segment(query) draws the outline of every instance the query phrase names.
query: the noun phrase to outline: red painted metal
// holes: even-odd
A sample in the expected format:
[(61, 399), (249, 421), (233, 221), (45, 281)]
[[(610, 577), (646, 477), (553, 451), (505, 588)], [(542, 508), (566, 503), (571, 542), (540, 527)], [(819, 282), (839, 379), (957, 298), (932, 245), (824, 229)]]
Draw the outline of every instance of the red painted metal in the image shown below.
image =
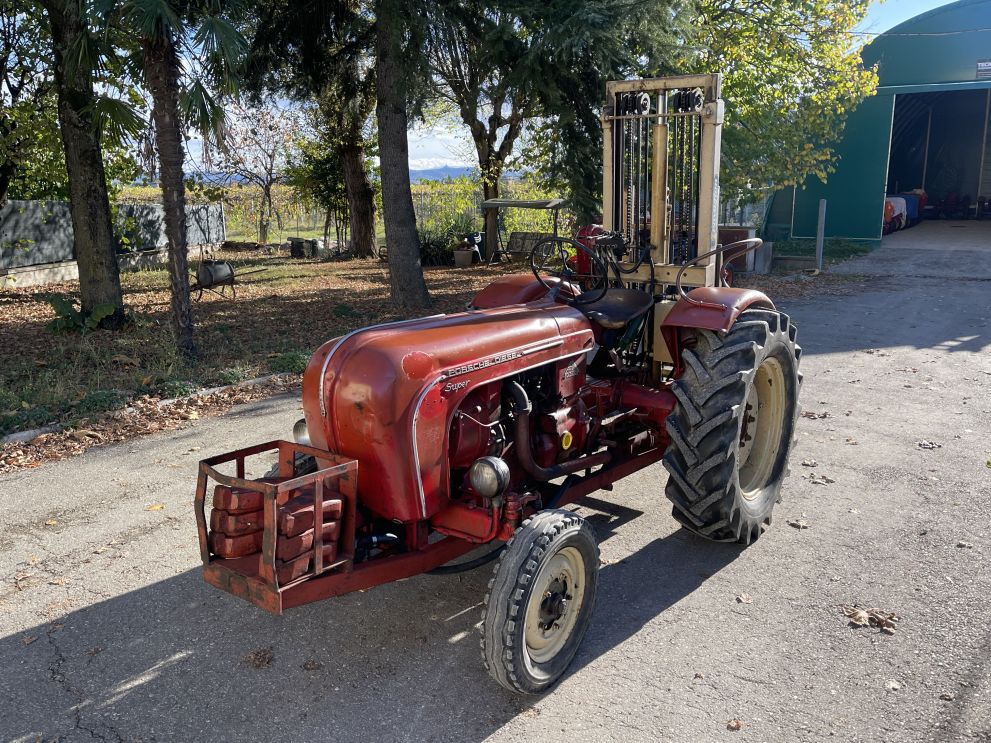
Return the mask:
[(243, 558), (239, 561), (215, 561), (204, 566), (204, 578), (208, 583), (253, 603), (263, 609), (278, 614), (289, 608), (414, 576), (449, 562), (474, 549), (476, 545), (461, 539), (445, 538), (418, 551), (358, 564), (351, 570), (327, 573), (306, 579), (298, 579), (291, 583), (281, 583), (279, 588), (260, 578), (257, 572), (257, 560)]
[(210, 529), (214, 532), (222, 532), (230, 537), (260, 531), (263, 527), (263, 513), (261, 509), (254, 511), (233, 514), (225, 510), (214, 508), (210, 515)]
[(600, 489), (609, 488), (613, 483), (662, 460), (665, 446), (660, 446), (627, 459), (617, 461), (578, 481), (566, 489), (560, 494), (555, 503), (556, 507), (572, 503)]
[[(286, 536), (291, 537), (313, 528), (314, 522), (314, 493), (304, 492), (302, 494), (291, 499), (279, 511), (279, 532)], [(325, 499), (323, 503), (323, 521), (332, 521), (340, 518), (343, 511), (343, 502), (338, 493), (329, 492), (324, 495)]]
[[(233, 592), (232, 586), (241, 586), (250, 600), (271, 611), (279, 611), (279, 593), (286, 582), (332, 570), (350, 570), (354, 556), (358, 462), (330, 452), (284, 441), (273, 441), (210, 458), (201, 461), (194, 503), (204, 575), (208, 581)], [(210, 479), (225, 487), (231, 495), (245, 491), (260, 493), (263, 503), (263, 531), (247, 536), (254, 540), (261, 534), (261, 552), (227, 559), (233, 552), (225, 550), (214, 550), (226, 537), (220, 533), (208, 534), (205, 507), (207, 487)], [(324, 483), (333, 482), (335, 495), (339, 495), (343, 505), (340, 522), (329, 528), (336, 541), (324, 545), (324, 529), (312, 531), (312, 549), (291, 560), (278, 560), (278, 515), (280, 508), (306, 489), (312, 490), (314, 511), (323, 513)], [(244, 475), (246, 458), (274, 450), (278, 452), (279, 476), (276, 480), (245, 480)], [(298, 475), (295, 468), (300, 454), (314, 457), (320, 469), (313, 473)], [(234, 461), (236, 476), (222, 474), (215, 467)]]
[(402, 326), (402, 333), (388, 327), (368, 328), (324, 345), (312, 358), (303, 378), (303, 409), (313, 445), (358, 461), (363, 472), (357, 489), (363, 506), (378, 516), (407, 523), (428, 519), (448, 505), (450, 497), (449, 435), (452, 418), (466, 396), (480, 386), (544, 364), (581, 355), (593, 345), (593, 333), (589, 322), (579, 311), (568, 306), (548, 303), (498, 308), (413, 321)]
[(689, 299), (681, 298), (662, 321), (662, 333), (669, 351), (676, 362), (680, 362), (681, 348), (679, 329), (702, 329), (727, 332), (741, 312), (751, 307), (774, 309), (772, 301), (763, 293), (757, 290), (728, 287), (699, 287), (687, 293)]
[[(513, 305), (533, 303), (546, 299), (549, 290), (538, 282), (532, 273), (508, 275), (495, 280), (475, 295), (468, 306), (473, 309), (492, 309)], [(560, 296), (575, 296), (581, 291), (572, 285), (566, 283), (559, 291)], [(562, 284), (558, 277), (544, 277), (547, 284), (554, 288)]]
[(433, 516), (430, 522), (432, 528), (445, 535), (465, 539), (473, 543), (484, 543), (494, 539), (499, 529), (501, 512), (499, 508), (489, 508), (473, 507), (467, 504), (457, 502), (450, 505), (442, 511)]
[(619, 397), (622, 408), (636, 408), (639, 416), (648, 420), (657, 431), (663, 432), (666, 419), (675, 406), (676, 399), (669, 387), (657, 388), (652, 388), (624, 381), (620, 386)]

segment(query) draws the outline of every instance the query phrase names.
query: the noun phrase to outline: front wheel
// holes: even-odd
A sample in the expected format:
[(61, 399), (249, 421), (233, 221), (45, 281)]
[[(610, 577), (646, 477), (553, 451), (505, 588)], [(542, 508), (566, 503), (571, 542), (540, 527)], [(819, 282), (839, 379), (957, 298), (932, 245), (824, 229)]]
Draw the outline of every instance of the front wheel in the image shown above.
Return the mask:
[(571, 662), (586, 631), (592, 614), (597, 585), (599, 556), (597, 543), (590, 525), (575, 513), (560, 508), (541, 512), (525, 522), (512, 537), (495, 569), (485, 600), (481, 644), (484, 664), (497, 682), (511, 691), (534, 694), (544, 691), (559, 679)]
[(779, 499), (795, 434), (801, 378), (799, 371), (800, 348), (796, 342), (796, 326), (781, 312), (763, 309), (744, 310), (726, 334), (701, 329), (695, 334), (696, 345), (683, 351), (684, 373), (672, 386), (678, 402), (666, 425), (670, 440), (663, 462), (670, 475), (665, 492), (674, 505), (673, 516), (687, 528), (710, 539), (750, 544), (770, 525), (773, 506)]

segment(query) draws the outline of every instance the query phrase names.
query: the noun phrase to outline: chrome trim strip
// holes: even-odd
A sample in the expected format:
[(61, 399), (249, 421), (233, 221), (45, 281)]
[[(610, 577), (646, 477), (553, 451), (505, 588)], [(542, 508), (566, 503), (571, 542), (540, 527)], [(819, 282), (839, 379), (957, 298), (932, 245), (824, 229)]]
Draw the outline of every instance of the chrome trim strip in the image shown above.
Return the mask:
[(447, 378), (447, 374), (441, 374), (432, 382), (424, 387), (417, 399), (414, 409), (411, 426), (412, 448), (413, 460), (416, 472), (416, 479), (421, 511), (421, 518), (426, 518), (426, 511), (425, 494), (420, 466), (420, 462), (418, 454), (417, 433), (417, 423), (420, 407), (427, 394), (438, 384)]
[[(421, 404), (430, 390), (449, 376), (445, 373), (439, 376), (432, 382), (424, 387), (417, 399), (414, 409), (411, 428), (412, 434), (412, 451), (417, 483), (418, 493), (421, 506), (421, 518), (426, 518), (425, 492), (422, 480), (416, 433), (416, 426)], [(509, 377), (552, 362), (557, 360), (566, 359), (588, 353), (588, 348), (560, 356), (554, 359), (541, 362), (509, 372), (504, 375), (485, 380), (485, 384), (502, 380)], [(580, 331), (561, 337), (560, 342), (563, 343), (563, 338), (591, 331)], [(547, 350), (559, 344), (555, 344), (547, 346)], [(546, 349), (536, 347), (535, 351)]]
[(319, 394), (320, 411), (322, 416), (326, 418), (325, 389), (324, 383), (326, 371), (333, 356), (343, 343), (355, 335), (362, 332), (396, 325), (440, 318), (446, 316), (442, 313), (425, 317), (401, 320), (378, 324), (357, 329), (348, 333), (341, 337), (328, 353), (321, 368)]

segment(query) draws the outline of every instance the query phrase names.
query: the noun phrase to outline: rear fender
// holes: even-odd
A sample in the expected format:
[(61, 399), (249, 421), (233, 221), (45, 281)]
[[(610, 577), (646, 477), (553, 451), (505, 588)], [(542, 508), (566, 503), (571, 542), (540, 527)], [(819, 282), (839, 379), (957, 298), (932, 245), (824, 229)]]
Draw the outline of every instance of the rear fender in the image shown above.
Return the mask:
[(763, 293), (758, 290), (728, 287), (701, 287), (692, 290), (679, 300), (663, 320), (661, 326), (662, 335), (676, 367), (676, 376), (680, 374), (680, 364), (682, 345), (682, 329), (704, 329), (719, 332), (727, 332), (742, 312), (749, 308), (775, 309), (773, 302)]
[[(532, 273), (510, 275), (499, 278), (477, 293), (468, 305), (469, 309), (487, 309), (534, 302), (547, 298), (549, 293), (546, 287), (536, 280)], [(575, 296), (580, 292), (573, 285), (566, 283), (562, 285), (558, 296), (563, 299)], [(551, 286), (555, 287), (563, 283), (557, 277), (545, 277), (544, 280)]]

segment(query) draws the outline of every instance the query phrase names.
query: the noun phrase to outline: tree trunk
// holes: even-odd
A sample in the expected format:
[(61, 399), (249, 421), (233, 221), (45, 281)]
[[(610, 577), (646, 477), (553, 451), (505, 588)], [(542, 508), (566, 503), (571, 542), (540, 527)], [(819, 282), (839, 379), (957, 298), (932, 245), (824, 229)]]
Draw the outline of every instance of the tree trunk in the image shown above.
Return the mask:
[(51, 30), (55, 65), (54, 75), (58, 98), (58, 114), (69, 183), (74, 255), (78, 265), (82, 311), (88, 313), (102, 305), (112, 306), (115, 312), (100, 323), (103, 328), (118, 328), (124, 321), (123, 301), (102, 152), (98, 133), (91, 118), (90, 107), (95, 99), (91, 69), (66, 70), (70, 50), (84, 32), (85, 20), (80, 17), (80, 4), (71, 0), (46, 0), (45, 5)]
[(375, 255), (375, 213), (374, 192), (367, 174), (364, 152), (359, 144), (341, 146), (339, 153), (342, 165), (349, 208), (350, 229), (352, 240), (352, 252), (359, 257), (371, 257)]
[(324, 226), (323, 233), (325, 249), (325, 257), (329, 258), (330, 252), (330, 241), (329, 239), (331, 224), (333, 220), (333, 210), (327, 209), (325, 213)]
[(271, 207), (271, 198), (269, 188), (267, 185), (263, 187), (259, 218), (258, 231), (258, 242), (264, 245), (268, 243), (268, 235), (270, 223)]
[[(487, 209), (484, 213), (485, 244), (484, 249), (486, 261), (491, 259), (498, 249), (498, 231), (499, 227), (498, 218), (499, 213), (497, 209)], [(483, 178), (483, 197), (485, 200), (499, 198), (499, 183), (498, 178), (492, 181)]]
[(0, 207), (4, 206), (7, 202), (10, 185), (16, 173), (16, 165), (13, 160), (6, 160), (0, 164)]
[(409, 177), (408, 144), (407, 94), (403, 77), (403, 62), (401, 58), (402, 20), (410, 10), (402, 0), (378, 0), (375, 4), (377, 29), (376, 46), (376, 114), (378, 123), (384, 217), (392, 299), (400, 309), (423, 310), (431, 303), (420, 263), (420, 246), (418, 238)]
[(171, 38), (144, 41), (145, 70), (147, 83), (153, 99), (152, 117), (154, 125), (168, 246), (171, 293), (172, 327), (180, 351), (190, 357), (195, 355), (192, 312), (189, 285), (183, 165), (184, 156), (182, 143), (181, 122), (178, 111), (179, 85), (179, 64), (175, 46)]

